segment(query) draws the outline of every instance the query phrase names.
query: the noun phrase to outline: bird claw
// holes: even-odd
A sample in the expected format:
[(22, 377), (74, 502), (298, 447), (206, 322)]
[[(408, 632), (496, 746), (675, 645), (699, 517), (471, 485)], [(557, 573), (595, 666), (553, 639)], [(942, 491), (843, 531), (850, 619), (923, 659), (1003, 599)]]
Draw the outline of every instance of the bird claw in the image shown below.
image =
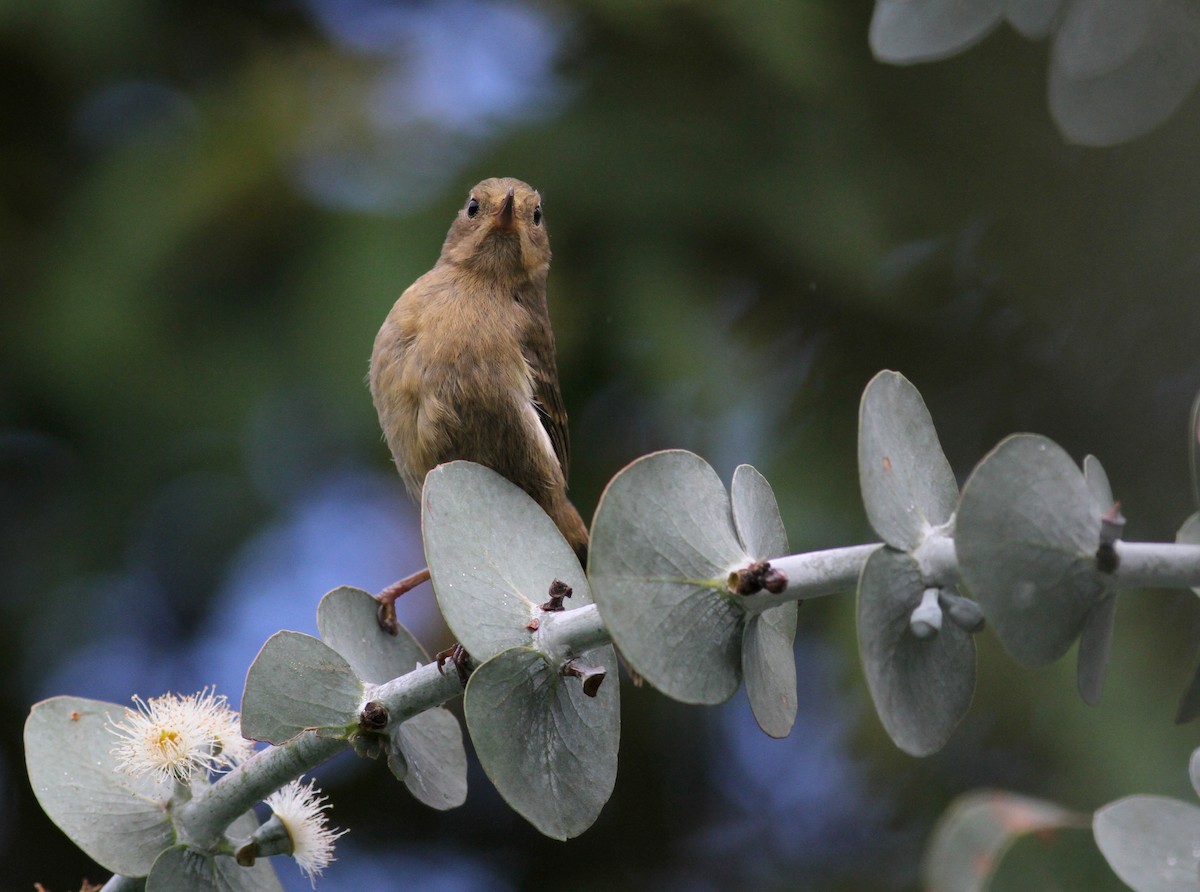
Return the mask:
[(461, 683), (465, 687), (474, 668), (471, 656), (461, 644), (457, 643), (435, 655), (435, 660), (439, 673), (447, 661), (453, 663)]

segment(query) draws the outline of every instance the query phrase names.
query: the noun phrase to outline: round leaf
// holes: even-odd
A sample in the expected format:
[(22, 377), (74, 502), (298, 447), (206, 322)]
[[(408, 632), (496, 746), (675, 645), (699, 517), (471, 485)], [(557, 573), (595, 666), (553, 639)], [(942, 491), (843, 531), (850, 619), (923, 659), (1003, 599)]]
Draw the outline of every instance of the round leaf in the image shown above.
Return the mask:
[(897, 746), (911, 755), (924, 756), (935, 752), (943, 746), (969, 707), (975, 686), (975, 648), (972, 636), (956, 623), (943, 623), (938, 635), (922, 639), (915, 636), (909, 623), (912, 612), (920, 604), (925, 587), (917, 563), (910, 555), (883, 547), (870, 555), (863, 569), (858, 592), (858, 635), (860, 654), (871, 695), (883, 725)]
[(865, 389), (860, 405), (858, 455), (860, 482), (866, 512), (874, 530), (889, 546), (904, 551), (913, 551), (924, 539), (929, 529), (949, 522), (957, 506), (958, 490), (954, 475), (943, 453), (928, 411), (917, 389), (897, 372), (884, 371), (876, 375)]
[(753, 466), (742, 464), (735, 470), (732, 481), (730, 498), (735, 529), (744, 551), (754, 560), (768, 560), (786, 555), (789, 551), (787, 536), (773, 491), (765, 478)]
[(978, 42), (998, 24), (1003, 14), (1004, 0), (877, 0), (869, 31), (871, 51), (879, 61), (901, 64), (935, 60), (952, 55)]
[(483, 662), (506, 648), (529, 645), (533, 634), (525, 627), (541, 614), (540, 605), (548, 601), (550, 585), (556, 578), (573, 588), (571, 606), (590, 603), (588, 584), (574, 552), (542, 508), (520, 488), (492, 470), (470, 462), (457, 461), (437, 467), (427, 475), (422, 496), (422, 520), (426, 557), (439, 606), (450, 629), (475, 660)]
[(1026, 38), (1039, 39), (1048, 36), (1057, 17), (1063, 0), (1008, 0), (1005, 4), (1005, 17), (1010, 24)]
[(1158, 125), (1179, 107), (1200, 78), (1200, 56), (1194, 50), (1200, 38), (1200, 17), (1192, 0), (1126, 0), (1122, 2), (1082, 2), (1068, 4), (1054, 37), (1048, 88), (1051, 112), (1067, 139), (1093, 146), (1110, 145), (1137, 137)]
[(743, 636), (742, 660), (748, 698), (756, 721), (768, 735), (778, 738), (787, 737), (794, 723), (798, 707), (794, 643), (798, 610), (797, 602), (790, 602), (751, 616), (747, 619)]
[(1094, 833), (1097, 844), (1115, 873), (1127, 884), (1138, 892), (1195, 892), (1200, 865), (1200, 807), (1165, 797), (1138, 795), (1118, 800), (1098, 810), (1094, 818)]
[(1084, 478), (1096, 509), (1101, 514), (1108, 512), (1114, 503), (1113, 493), (1107, 474), (1100, 462), (1095, 456), (1087, 455), (1084, 460), (1083, 465)]
[(978, 465), (964, 488), (956, 523), (955, 540), (960, 572), (1005, 647), (1019, 662), (1034, 666), (1049, 663), (1063, 655), (1081, 631), (1089, 613), (1105, 594), (1105, 581), (1096, 566), (1100, 521), (1094, 498), (1078, 467), (1060, 447), (1044, 437), (1024, 434), (1007, 438)]
[[(1097, 706), (1101, 697), (1111, 651), (1111, 645), (1116, 609), (1116, 596), (1111, 594), (1102, 599), (1088, 614), (1081, 633), (1077, 662), (1077, 685), (1082, 698), (1088, 705)], [(1108, 512), (1114, 504), (1113, 493), (1106, 473), (1098, 458), (1088, 454), (1083, 461), (1084, 478), (1096, 509), (1101, 514)]]
[(982, 790), (966, 794), (955, 800), (938, 821), (922, 859), (921, 876), (924, 888), (962, 892), (981, 892), (990, 888), (993, 878), (1003, 863), (1005, 853), (1021, 837), (1062, 828), (1087, 827), (1087, 818), (1068, 811), (1050, 802), (1001, 791)]
[(1088, 705), (1095, 706), (1100, 700), (1109, 662), (1117, 599), (1115, 594), (1108, 594), (1088, 614), (1081, 634), (1077, 660), (1077, 684), (1081, 697)]
[(34, 795), (50, 819), (86, 854), (109, 871), (131, 877), (146, 876), (159, 853), (176, 841), (166, 808), (173, 784), (156, 782), (148, 777), (132, 777), (119, 770), (111, 753), (117, 739), (105, 726), (124, 717), (124, 709), (118, 705), (74, 697), (57, 697), (35, 705), (25, 724), (24, 735), (27, 768)]
[(241, 722), (243, 736), (281, 745), (307, 729), (339, 735), (348, 727), (356, 725), (365, 689), (347, 661), (331, 648), (317, 639), (297, 632), (280, 631), (265, 643), (249, 669), (242, 701)]
[(154, 864), (146, 882), (145, 892), (283, 892), (268, 858), (259, 858), (252, 867), (242, 867), (231, 857), (217, 856), (192, 850), (182, 844), (165, 850)]
[(1189, 776), (1194, 789), (1199, 796), (1200, 794), (1200, 747), (1192, 752), (1189, 762)]
[[(456, 717), (446, 709), (438, 707), (421, 713), (401, 723), (394, 729), (388, 750), (389, 767), (418, 800), (436, 809), (445, 810), (464, 804), (467, 792), (467, 762), (461, 728)], [(396, 769), (403, 764), (403, 773)]]
[(698, 456), (684, 451), (665, 451), (646, 456), (627, 466), (609, 483), (598, 506), (592, 528), (589, 568), (595, 599), (608, 630), (631, 666), (657, 689), (682, 702), (713, 704), (725, 701), (736, 691), (740, 680), (743, 609), (731, 600), (725, 586), (729, 571), (750, 561), (734, 530), (729, 497), (714, 470)]
[[(513, 648), (490, 659), (474, 671), (464, 693), (464, 709), (468, 727), (482, 766), (505, 800), (543, 834), (560, 840), (575, 837), (592, 825), (611, 793), (615, 782), (619, 741), (619, 685), (603, 683), (594, 698), (586, 696), (578, 679), (564, 677), (551, 669), (539, 652), (529, 648)], [(616, 657), (611, 646), (588, 652), (587, 660), (604, 666), (612, 679), (616, 677)]]
[[(742, 667), (752, 711), (761, 728), (769, 735), (779, 738), (787, 736), (793, 726), (797, 711), (797, 684), (794, 652), (793, 648), (798, 614), (798, 604), (791, 602), (750, 617), (746, 620), (742, 644)], [(751, 465), (741, 465), (734, 472), (730, 494), (735, 529), (744, 550), (753, 560), (768, 560), (788, 554), (788, 542), (776, 499), (767, 480)]]
[(345, 659), (360, 680), (373, 684), (381, 684), (412, 671), (417, 665), (428, 662), (429, 656), (406, 628), (400, 627), (394, 637), (383, 630), (377, 620), (378, 603), (368, 592), (350, 587), (341, 587), (326, 594), (318, 605), (317, 621), (321, 639)]

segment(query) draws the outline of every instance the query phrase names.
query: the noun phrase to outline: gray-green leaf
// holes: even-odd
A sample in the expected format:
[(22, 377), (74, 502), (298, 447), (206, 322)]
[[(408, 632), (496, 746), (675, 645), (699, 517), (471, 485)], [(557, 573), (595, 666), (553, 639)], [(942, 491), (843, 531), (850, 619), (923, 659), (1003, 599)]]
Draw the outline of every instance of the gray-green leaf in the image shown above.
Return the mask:
[(954, 801), (938, 821), (922, 861), (921, 876), (924, 888), (960, 892), (983, 892), (988, 888), (1008, 849), (1022, 836), (1053, 829), (1087, 826), (1087, 816), (1077, 815), (1049, 802), (1002, 791), (982, 790), (963, 795)]
[(730, 498), (735, 530), (745, 552), (755, 560), (768, 560), (787, 555), (789, 551), (787, 536), (773, 491), (764, 476), (750, 465), (744, 464), (736, 467), (731, 484)]
[(133, 877), (146, 876), (160, 853), (176, 841), (166, 808), (173, 784), (156, 782), (148, 777), (133, 777), (119, 770), (111, 753), (118, 740), (106, 727), (107, 723), (122, 720), (125, 710), (118, 705), (74, 697), (58, 697), (35, 704), (26, 722), (24, 736), (27, 768), (34, 795), (50, 819), (84, 852), (103, 867), (118, 874)]
[(423, 494), (422, 520), (426, 557), (439, 606), (450, 629), (475, 660), (482, 663), (506, 648), (531, 644), (530, 622), (541, 615), (540, 606), (548, 600), (550, 584), (557, 578), (575, 590), (569, 606), (590, 603), (587, 581), (574, 552), (542, 508), (520, 488), (492, 470), (471, 462), (457, 461), (437, 467), (426, 478)]
[(1100, 514), (1108, 512), (1114, 504), (1113, 494), (1107, 474), (1099, 460), (1095, 456), (1088, 454), (1083, 461), (1083, 471), (1086, 484), (1092, 496), (1095, 507)]
[(318, 605), (317, 622), (322, 640), (345, 659), (360, 680), (373, 684), (382, 684), (407, 673), (429, 660), (428, 655), (408, 630), (400, 626), (394, 637), (383, 630), (376, 618), (377, 601), (367, 592), (353, 587), (341, 587), (328, 592)]
[(1004, 7), (1002, 0), (877, 0), (869, 31), (870, 47), (876, 58), (884, 62), (903, 64), (941, 59), (954, 54), (978, 42), (1001, 21)]
[(331, 736), (340, 736), (349, 728), (356, 725), (365, 689), (348, 662), (332, 648), (312, 636), (290, 631), (280, 631), (265, 643), (249, 669), (242, 703), (241, 722), (243, 736), (281, 745), (307, 729)]
[(593, 523), (589, 567), (594, 596), (607, 628), (631, 666), (662, 692), (682, 702), (712, 704), (726, 701), (738, 688), (741, 670), (741, 641), (744, 613), (725, 589), (729, 571), (750, 562), (734, 528), (729, 497), (714, 470), (698, 456), (686, 451), (665, 451), (646, 456), (627, 466), (607, 485)]
[(747, 693), (754, 716), (759, 725), (768, 735), (778, 738), (787, 737), (794, 723), (798, 707), (794, 644), (798, 610), (797, 602), (790, 602), (751, 616), (747, 619), (743, 636), (742, 660)]
[(1062, 656), (1080, 633), (1089, 614), (1106, 594), (1106, 582), (1096, 566), (1100, 521), (1093, 495), (1079, 468), (1061, 448), (1045, 437), (1023, 434), (1007, 438), (979, 463), (965, 486), (957, 516), (955, 540), (960, 572), (1007, 650), (1021, 663), (1034, 666), (1046, 664)]
[[(767, 734), (779, 738), (787, 736), (793, 726), (797, 711), (797, 687), (794, 648), (799, 604), (792, 602), (749, 617), (746, 621), (742, 643), (742, 666), (748, 696), (756, 721)], [(735, 470), (731, 485), (730, 496), (735, 529), (744, 551), (755, 560), (769, 560), (789, 553), (787, 538), (773, 490), (764, 477), (751, 465), (741, 465)]]
[(456, 717), (446, 709), (438, 707), (421, 713), (399, 724), (393, 731), (388, 749), (388, 762), (394, 774), (403, 781), (415, 798), (436, 809), (445, 810), (459, 806), (465, 801), (467, 792), (467, 763), (461, 727)]
[[(578, 680), (557, 674), (536, 650), (513, 647), (476, 668), (463, 695), (466, 720), (482, 766), (505, 800), (543, 834), (560, 840), (577, 836), (592, 825), (611, 793), (615, 782), (619, 741), (619, 685), (604, 683), (594, 699), (585, 695)], [(588, 653), (587, 660), (603, 665), (614, 679), (617, 672), (614, 650), (607, 646)]]
[(1117, 601), (1116, 593), (1109, 593), (1088, 613), (1082, 630), (1077, 658), (1077, 686), (1082, 699), (1091, 707), (1099, 703), (1102, 693), (1110, 656)]
[(1200, 858), (1200, 806), (1160, 796), (1137, 795), (1128, 797), (1106, 805), (1096, 812), (1093, 826), (1096, 842), (1111, 867), (1121, 880), (1138, 892), (1195, 892)]
[(282, 888), (268, 859), (260, 858), (252, 867), (241, 867), (230, 857), (213, 855), (192, 850), (182, 844), (165, 850), (154, 864), (146, 882), (146, 892), (282, 892)]
[(889, 546), (904, 551), (913, 551), (924, 539), (928, 530), (949, 521), (957, 506), (958, 492), (956, 480), (940, 446), (930, 415), (919, 392), (906, 378), (896, 372), (884, 371), (875, 376), (864, 391), (860, 405), (858, 455), (860, 483), (865, 508), (873, 529)]
[(905, 553), (883, 547), (870, 555), (863, 569), (858, 592), (858, 634), (860, 654), (871, 695), (883, 725), (897, 746), (911, 755), (924, 756), (935, 752), (943, 746), (969, 707), (975, 686), (975, 649), (973, 637), (956, 623), (943, 623), (937, 636), (921, 639), (911, 631), (910, 616), (921, 600), (925, 586), (917, 562)]

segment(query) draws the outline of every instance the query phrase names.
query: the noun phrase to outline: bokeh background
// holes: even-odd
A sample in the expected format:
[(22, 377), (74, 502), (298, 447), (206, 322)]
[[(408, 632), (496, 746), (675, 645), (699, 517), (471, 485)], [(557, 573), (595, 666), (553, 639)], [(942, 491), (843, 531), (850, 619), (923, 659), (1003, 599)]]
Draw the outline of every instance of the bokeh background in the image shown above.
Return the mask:
[[(1169, 540), (1192, 508), (1186, 433), (1189, 405), (1200, 384), (1200, 105), (1193, 96), (1149, 134), (1103, 149), (1070, 144), (1047, 106), (1048, 45), (1001, 27), (967, 53), (908, 68), (877, 63), (868, 48), (869, 0), (622, 2), (290, 0), (0, 3), (0, 519), (0, 888), (66, 890), (107, 878), (40, 813), (25, 779), (20, 730), (32, 702), (63, 692), (119, 702), (214, 684), (237, 705), (245, 671), (263, 641), (280, 627), (314, 633), (317, 600), (340, 583), (375, 590), (422, 565), (417, 515), (390, 464), (364, 382), (373, 336), (396, 296), (432, 262), (469, 185), (488, 175), (517, 175), (542, 190), (554, 251), (549, 293), (573, 441), (572, 496), (588, 517), (606, 481), (631, 459), (664, 446), (694, 449), (726, 476), (747, 461), (773, 481), (794, 550), (873, 541), (857, 494), (855, 448), (858, 394), (877, 369), (899, 368), (923, 391), (959, 479), (1006, 433), (1033, 430), (1103, 460), (1129, 519), (1126, 538)], [(1172, 720), (1193, 666), (1200, 616), (1190, 592), (1151, 592), (1122, 598), (1108, 688), (1096, 710), (1077, 699), (1071, 658), (1038, 672), (1017, 667), (985, 633), (975, 705), (943, 753), (917, 761), (892, 746), (874, 715), (858, 664), (851, 595), (806, 604), (797, 641), (801, 713), (789, 739), (773, 742), (756, 729), (742, 693), (721, 708), (683, 707), (648, 689), (623, 691), (623, 738), (617, 790), (594, 828), (566, 845), (541, 838), (504, 805), (473, 762), (468, 805), (445, 815), (418, 806), (381, 766), (344, 755), (317, 772), (339, 826), (351, 828), (319, 888), (453, 890), (882, 890), (915, 888), (920, 853), (934, 821), (956, 794), (982, 785), (1010, 788), (1087, 810), (1134, 791), (1191, 797), (1185, 765), (1198, 733)], [(404, 598), (400, 617), (432, 651), (448, 643), (427, 587)], [(290, 864), (279, 866), (290, 889), (308, 888)]]

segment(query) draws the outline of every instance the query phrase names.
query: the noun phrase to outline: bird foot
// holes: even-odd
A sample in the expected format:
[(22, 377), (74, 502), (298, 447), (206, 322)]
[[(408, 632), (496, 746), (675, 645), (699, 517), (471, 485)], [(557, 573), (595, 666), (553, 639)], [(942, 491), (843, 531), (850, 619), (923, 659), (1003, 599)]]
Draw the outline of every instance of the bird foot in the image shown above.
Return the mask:
[(435, 659), (438, 670), (441, 671), (446, 662), (452, 662), (459, 677), (461, 684), (465, 687), (474, 668), (471, 656), (461, 644), (457, 643), (435, 655)]
[(419, 571), (395, 582), (384, 589), (376, 598), (379, 603), (377, 610), (377, 619), (381, 628), (390, 635), (394, 636), (398, 635), (399, 625), (395, 610), (395, 601), (406, 592), (430, 579), (430, 572), (428, 568), (424, 568)]

